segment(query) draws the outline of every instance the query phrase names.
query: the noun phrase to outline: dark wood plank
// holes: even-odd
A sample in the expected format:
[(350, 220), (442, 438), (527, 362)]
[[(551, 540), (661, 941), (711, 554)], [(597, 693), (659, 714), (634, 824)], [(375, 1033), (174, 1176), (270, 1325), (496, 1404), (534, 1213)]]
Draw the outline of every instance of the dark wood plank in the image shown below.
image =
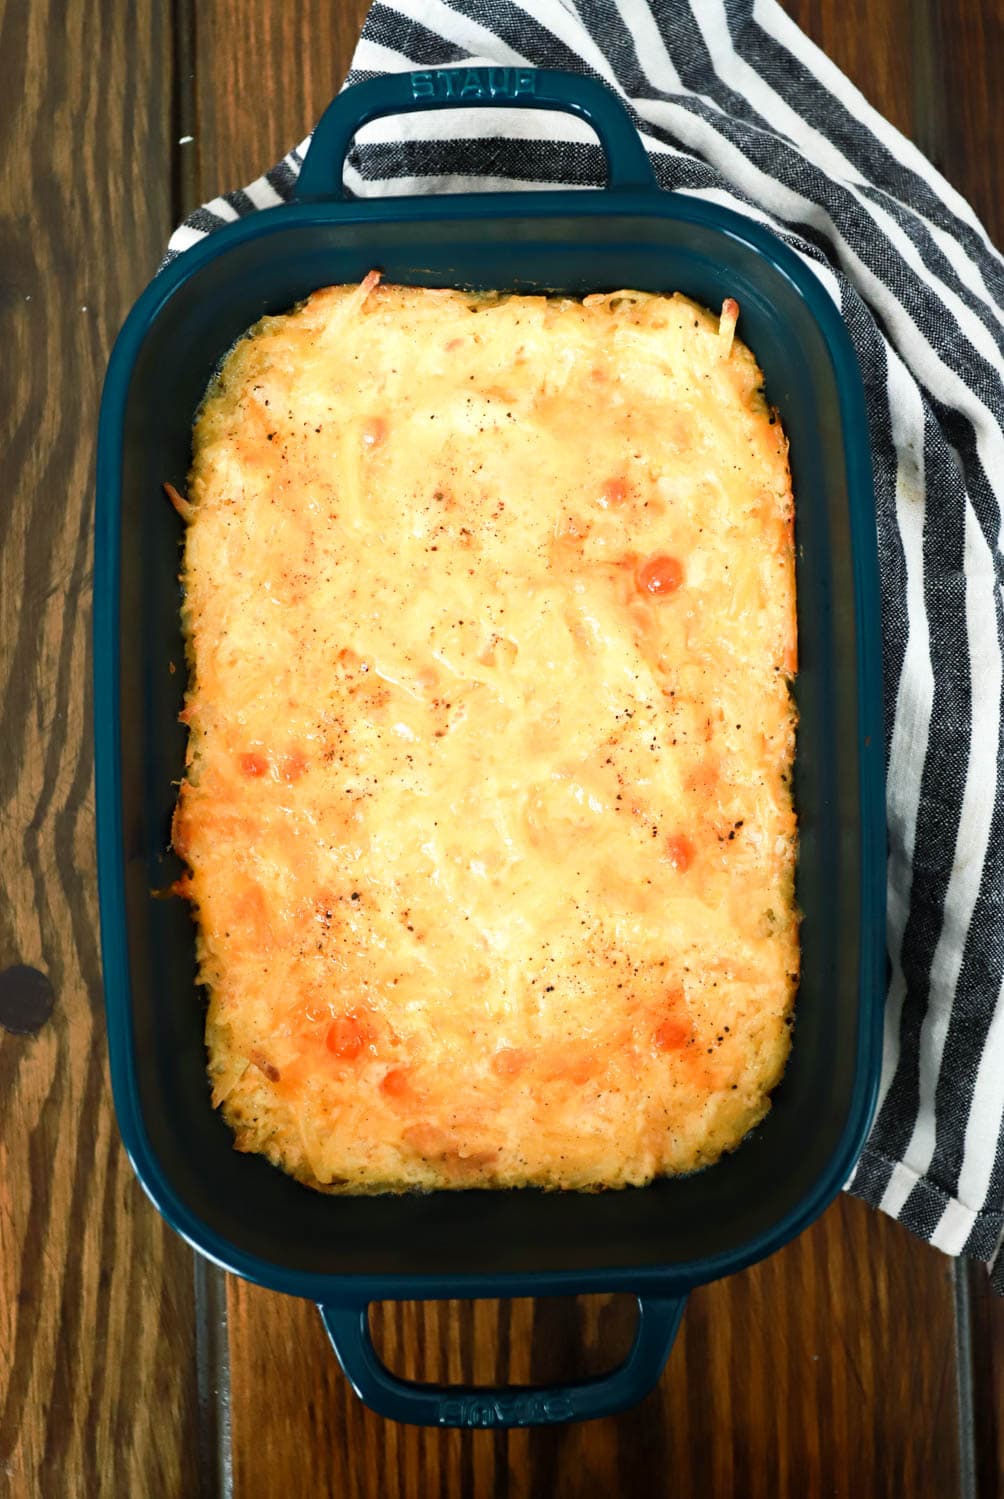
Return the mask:
[(998, 246), (1004, 241), (1004, 209), (1000, 165), (1004, 155), (1004, 116), (996, 90), (1004, 60), (1004, 7), (981, 0), (851, 0), (782, 0), (783, 8), (817, 45), (852, 79), (872, 105), (916, 143), (973, 206)]
[(55, 993), (55, 1010), (36, 1036), (0, 1032), (0, 1491), (14, 1499), (197, 1493), (192, 1256), (148, 1204), (133, 1176), (114, 1125), (104, 1035), (93, 836), (90, 659), (94, 434), (100, 385), (111, 340), (126, 310), (156, 266), (170, 218), (168, 177), (170, 6), (163, 0), (122, 5), (40, 2), (0, 6), (0, 81), (3, 164), (0, 234), (4, 351), (0, 363), (0, 447), (5, 459), (4, 501), (0, 508), (0, 907), (0, 971), (26, 963), (48, 975)]
[(1000, 83), (1004, 70), (1004, 7), (990, 0), (942, 0), (937, 9), (937, 39), (941, 69), (942, 97), (951, 103), (945, 110), (941, 166), (951, 183), (972, 203), (998, 248), (1004, 245), (1004, 197), (1000, 164), (1004, 161), (1004, 111), (1001, 106)]
[(781, 0), (781, 5), (801, 29), (847, 75), (876, 109), (905, 134), (915, 138), (916, 120), (913, 75), (914, 66), (913, 41), (919, 7), (915, 0), (845, 0)]
[(969, 1318), (969, 1373), (972, 1391), (972, 1420), (971, 1449), (978, 1499), (1004, 1499), (1004, 1297), (994, 1293), (984, 1267), (978, 1263), (960, 1268), (960, 1275), (964, 1278)]
[(305, 0), (294, 6), (268, 0), (212, 0), (194, 9), (195, 71), (194, 148), (196, 163), (193, 206), (223, 191), (241, 187), (273, 165), (304, 139), (344, 81), (369, 0)]
[[(765, 1264), (693, 1294), (663, 1380), (646, 1402), (620, 1417), (568, 1427), (501, 1433), (418, 1430), (383, 1421), (358, 1403), (338, 1369), (315, 1309), (235, 1281), (230, 1285), (235, 1491), (240, 1499), (267, 1499), (281, 1474), (291, 1491), (323, 1496), (425, 1499), (432, 1494), (469, 1499), (594, 1496), (707, 1495), (709, 1499), (795, 1499), (835, 1492), (893, 1499), (948, 1499), (959, 1492), (951, 1266), (900, 1228), (850, 1199), (842, 1199), (807, 1233)], [(387, 1306), (374, 1315), (374, 1336), (387, 1364), (409, 1378), (539, 1383), (599, 1371), (616, 1363), (630, 1341), (634, 1310), (628, 1297)]]

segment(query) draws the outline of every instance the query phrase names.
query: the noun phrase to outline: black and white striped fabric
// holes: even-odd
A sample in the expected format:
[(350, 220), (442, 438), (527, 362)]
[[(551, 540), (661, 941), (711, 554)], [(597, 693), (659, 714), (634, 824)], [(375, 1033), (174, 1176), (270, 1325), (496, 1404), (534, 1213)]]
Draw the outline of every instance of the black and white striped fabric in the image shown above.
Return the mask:
[[(769, 0), (400, 0), (371, 7), (347, 83), (388, 72), (449, 65), (546, 66), (593, 74), (627, 101), (663, 187), (727, 205), (773, 227), (809, 264), (839, 307), (854, 342), (866, 382), (882, 572), (889, 846), (889, 986), (879, 1112), (849, 1188), (946, 1252), (995, 1261), (1004, 1229), (1004, 742), (1002, 735), (1002, 503), (1004, 499), (1004, 263), (967, 203)], [(359, 196), (601, 184), (605, 168), (595, 138), (574, 118), (536, 111), (441, 111), (377, 122), (361, 133), (346, 169), (346, 185)], [(214, 199), (179, 228), (170, 242), (169, 259), (225, 223), (290, 196), (306, 143), (245, 190)]]

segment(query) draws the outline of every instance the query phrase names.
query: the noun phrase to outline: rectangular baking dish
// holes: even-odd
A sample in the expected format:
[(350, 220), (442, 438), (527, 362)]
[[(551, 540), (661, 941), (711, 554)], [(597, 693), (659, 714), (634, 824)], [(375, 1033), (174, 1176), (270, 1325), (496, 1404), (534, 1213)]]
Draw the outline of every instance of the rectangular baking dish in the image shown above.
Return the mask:
[[(97, 487), (94, 644), (96, 779), (102, 941), (112, 1082), (122, 1136), (142, 1185), (167, 1220), (202, 1254), (249, 1280), (318, 1302), (344, 1369), (369, 1405), (397, 1419), (445, 1425), (523, 1424), (602, 1415), (636, 1402), (659, 1377), (689, 1289), (766, 1257), (820, 1214), (851, 1173), (874, 1111), (885, 978), (884, 762), (876, 542), (864, 398), (853, 350), (835, 305), (809, 267), (767, 230), (719, 206), (660, 191), (629, 117), (605, 86), (580, 76), (512, 69), (454, 69), (377, 79), (341, 94), (318, 125), (294, 202), (233, 224), (189, 250), (152, 282), (127, 319), (110, 360), (101, 409)], [(193, 416), (213, 370), (235, 339), (261, 315), (287, 309), (319, 286), (360, 279), (372, 267), (403, 283), (579, 294), (625, 287), (682, 292), (715, 309), (729, 295), (741, 304), (740, 334), (757, 355), (789, 436), (797, 516), (800, 729), (795, 773), (803, 963), (793, 1053), (769, 1116), (735, 1153), (701, 1174), (607, 1194), (481, 1191), (362, 1199), (317, 1196), (256, 1157), (235, 1153), (230, 1132), (210, 1108), (191, 922), (185, 902), (150, 898), (182, 872), (169, 847), (169, 826), (186, 745), (178, 717), (186, 682), (177, 579), (182, 525), (162, 496), (163, 481), (185, 488)], [(629, 1290), (639, 1296), (639, 1332), (627, 1361), (608, 1376), (548, 1391), (471, 1391), (407, 1384), (380, 1365), (367, 1335), (366, 1305), (374, 1299), (572, 1293)], [(608, 161), (607, 189), (350, 201), (340, 178), (353, 133), (374, 117), (424, 108), (502, 104), (573, 111), (596, 129)]]

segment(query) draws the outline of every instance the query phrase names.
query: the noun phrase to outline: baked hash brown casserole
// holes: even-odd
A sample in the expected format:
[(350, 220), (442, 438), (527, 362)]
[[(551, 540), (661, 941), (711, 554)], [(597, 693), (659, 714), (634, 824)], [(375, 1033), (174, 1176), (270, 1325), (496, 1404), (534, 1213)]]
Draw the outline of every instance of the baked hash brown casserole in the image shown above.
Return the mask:
[(195, 916), (212, 1091), (242, 1150), (256, 1151), (316, 1189), (357, 1193), (474, 1186), (615, 1187), (700, 1168), (735, 1146), (762, 1117), (785, 1064), (800, 951), (793, 885), (797, 834), (790, 787), (796, 717), (788, 688), (796, 667), (793, 508), (785, 439), (750, 351), (735, 337), (736, 303), (715, 316), (685, 298), (627, 291), (576, 300), (383, 286), (373, 273), (359, 285), (323, 289), (287, 315), (264, 318), (234, 347), (208, 391), (195, 428), (183, 568), (190, 746), (172, 833)]

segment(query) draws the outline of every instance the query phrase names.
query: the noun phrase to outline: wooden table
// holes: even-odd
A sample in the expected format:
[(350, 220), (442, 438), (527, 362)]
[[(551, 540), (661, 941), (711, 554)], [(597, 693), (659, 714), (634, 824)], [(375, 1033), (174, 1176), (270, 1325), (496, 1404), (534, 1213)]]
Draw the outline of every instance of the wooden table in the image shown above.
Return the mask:
[[(1004, 1315), (979, 1268), (958, 1268), (889, 1221), (846, 1198), (773, 1260), (695, 1294), (659, 1388), (634, 1412), (588, 1425), (511, 1433), (422, 1431), (384, 1422), (358, 1404), (336, 1366), (314, 1309), (224, 1277), (197, 1260), (144, 1199), (121, 1148), (112, 1111), (104, 1034), (93, 833), (90, 643), (94, 431), (99, 390), (110, 342), (124, 314), (155, 268), (172, 225), (200, 200), (249, 180), (303, 137), (344, 76), (365, 8), (364, 0), (199, 0), (33, 0), (0, 4), (0, 110), (3, 120), (1, 443), (7, 477), (0, 513), (0, 787), (0, 966), (32, 964), (51, 978), (56, 1009), (36, 1035), (0, 1034), (0, 1496), (22, 1499), (91, 1496), (414, 1496), (879, 1496), (918, 1499), (1004, 1494)], [(792, 15), (973, 202), (1000, 244), (1004, 25), (999, 0), (788, 0)], [(389, 1363), (414, 1377), (527, 1381), (597, 1371), (614, 1362), (630, 1337), (632, 1306), (625, 1298), (385, 1307), (375, 1333)]]

